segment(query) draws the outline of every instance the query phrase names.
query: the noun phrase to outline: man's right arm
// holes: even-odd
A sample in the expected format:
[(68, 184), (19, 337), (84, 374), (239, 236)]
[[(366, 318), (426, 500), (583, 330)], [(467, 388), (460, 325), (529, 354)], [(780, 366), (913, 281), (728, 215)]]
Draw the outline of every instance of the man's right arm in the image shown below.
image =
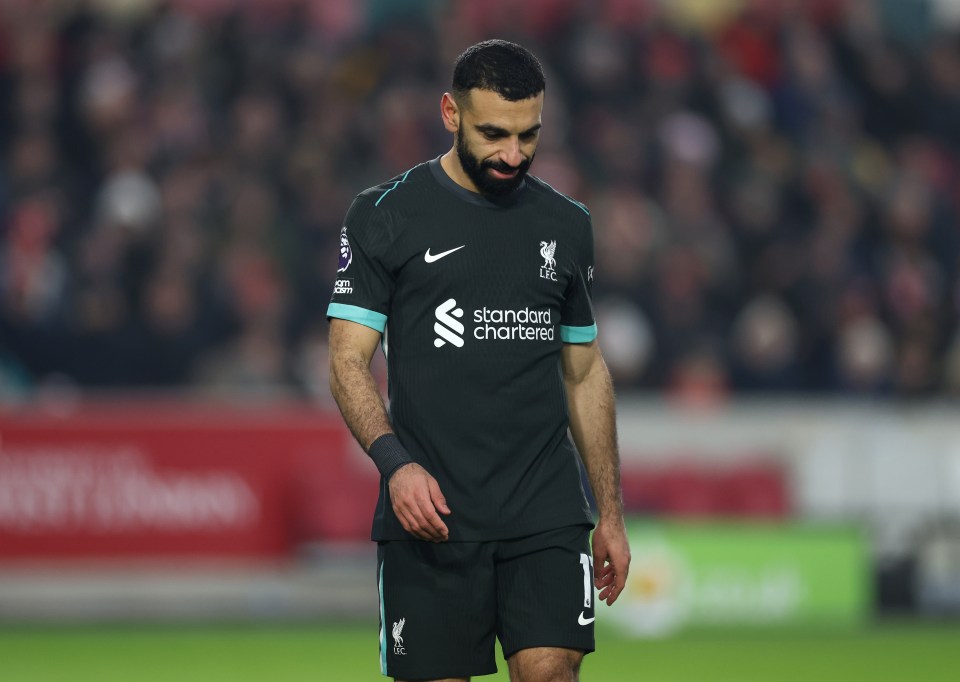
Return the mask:
[[(380, 332), (364, 325), (333, 317), (330, 321), (329, 347), (330, 363), (330, 388), (346, 424), (366, 453), (370, 454), (373, 447), (378, 453), (386, 447), (402, 448), (394, 435), (381, 395), (369, 368), (371, 360), (380, 340)], [(393, 508), (404, 529), (421, 539), (438, 542), (448, 540), (448, 529), (437, 513), (450, 514), (449, 509), (435, 479), (417, 463), (408, 463), (383, 473), (387, 479)]]
[(330, 388), (347, 425), (362, 448), (367, 451), (376, 439), (393, 431), (389, 421), (383, 401), (369, 368), (374, 353), (380, 340), (380, 333), (370, 327), (344, 320), (334, 318), (330, 320), (329, 341), (330, 365)]

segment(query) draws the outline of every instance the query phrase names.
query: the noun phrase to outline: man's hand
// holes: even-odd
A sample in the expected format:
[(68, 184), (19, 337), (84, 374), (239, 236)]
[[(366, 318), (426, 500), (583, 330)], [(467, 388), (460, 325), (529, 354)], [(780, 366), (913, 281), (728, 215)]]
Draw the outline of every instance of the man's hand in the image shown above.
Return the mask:
[(406, 531), (423, 540), (435, 542), (442, 542), (448, 540), (449, 535), (447, 527), (437, 512), (447, 515), (451, 513), (437, 482), (423, 467), (414, 462), (400, 467), (390, 478), (388, 485), (394, 512)]
[(592, 540), (594, 560), (594, 571), (595, 587), (599, 590), (598, 599), (612, 605), (621, 594), (626, 583), (631, 557), (622, 516), (616, 519), (606, 520), (601, 517), (593, 533)]

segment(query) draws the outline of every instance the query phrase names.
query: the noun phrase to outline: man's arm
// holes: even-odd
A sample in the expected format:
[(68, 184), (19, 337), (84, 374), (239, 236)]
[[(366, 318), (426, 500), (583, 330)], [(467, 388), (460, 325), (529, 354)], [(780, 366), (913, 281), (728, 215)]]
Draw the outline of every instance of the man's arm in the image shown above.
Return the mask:
[(598, 508), (599, 518), (593, 534), (594, 571), (595, 585), (599, 592), (598, 599), (610, 605), (620, 596), (626, 582), (631, 557), (624, 524), (616, 427), (614, 396), (612, 382), (596, 341), (586, 344), (565, 344), (562, 353), (562, 364), (570, 414), (570, 430), (586, 469)]
[[(330, 390), (348, 427), (365, 452), (371, 453), (371, 447), (380, 447), (387, 441), (380, 441), (380, 445), (373, 445), (386, 435), (388, 441), (395, 438), (382, 397), (369, 368), (371, 360), (380, 340), (380, 332), (360, 324), (335, 318), (330, 321), (329, 347), (330, 365)], [(437, 513), (450, 513), (436, 480), (418, 464), (410, 462), (386, 473), (393, 509), (405, 530), (424, 540), (443, 541), (448, 540), (448, 529)]]

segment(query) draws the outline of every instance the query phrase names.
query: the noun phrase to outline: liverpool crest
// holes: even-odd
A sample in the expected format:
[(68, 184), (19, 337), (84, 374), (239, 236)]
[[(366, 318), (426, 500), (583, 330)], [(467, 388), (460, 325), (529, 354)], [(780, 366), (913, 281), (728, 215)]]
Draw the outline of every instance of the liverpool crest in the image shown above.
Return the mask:
[(540, 268), (540, 278), (547, 279), (553, 281), (557, 281), (556, 270), (556, 265), (555, 254), (557, 245), (554, 239), (549, 242), (545, 241), (540, 241), (540, 254), (544, 261), (543, 265)]

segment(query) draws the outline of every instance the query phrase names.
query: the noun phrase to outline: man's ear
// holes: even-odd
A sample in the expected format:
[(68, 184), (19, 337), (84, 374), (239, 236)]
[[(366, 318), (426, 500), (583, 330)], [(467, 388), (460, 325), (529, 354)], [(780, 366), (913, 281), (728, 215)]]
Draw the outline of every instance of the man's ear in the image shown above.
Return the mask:
[(458, 131), (460, 122), (460, 109), (453, 95), (446, 91), (441, 98), (441, 114), (444, 126), (447, 131), (454, 134)]

